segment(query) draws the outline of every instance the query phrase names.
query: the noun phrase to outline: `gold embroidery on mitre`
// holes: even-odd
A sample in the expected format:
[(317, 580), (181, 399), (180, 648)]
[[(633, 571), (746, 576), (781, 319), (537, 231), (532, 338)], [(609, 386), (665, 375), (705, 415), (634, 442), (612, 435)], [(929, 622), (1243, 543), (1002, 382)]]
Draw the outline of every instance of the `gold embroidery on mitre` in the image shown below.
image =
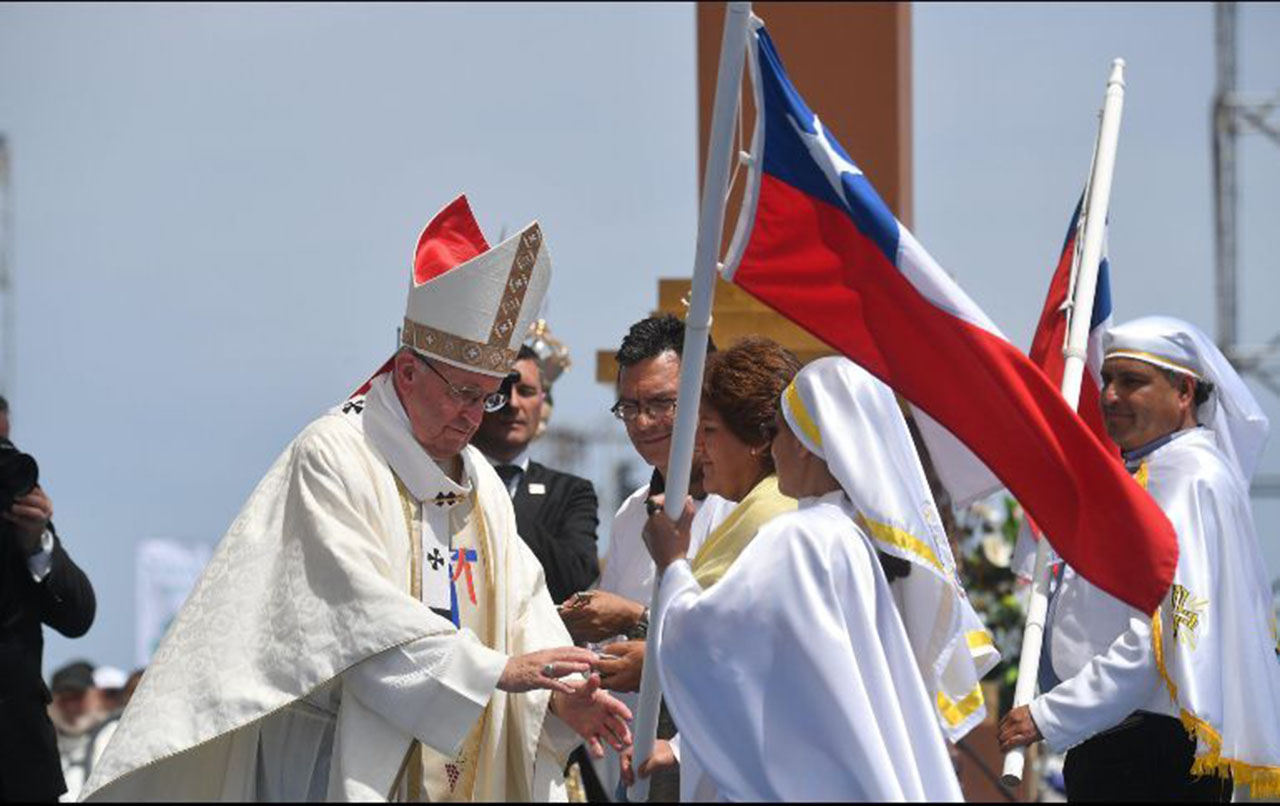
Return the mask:
[(454, 362), (492, 372), (504, 372), (515, 364), (517, 351), (500, 345), (484, 344), (415, 322), (406, 317), (402, 331), (402, 343), (415, 349), (433, 354)]
[(540, 227), (534, 224), (520, 236), (519, 243), (508, 276), (504, 295), (499, 305), (490, 333), (488, 343), (490, 347), (509, 344), (524, 301), (542, 242)]
[(457, 363), (484, 371), (501, 373), (511, 368), (515, 363), (517, 351), (509, 347), (525, 298), (543, 239), (539, 226), (534, 224), (521, 235), (508, 275), (503, 296), (499, 303), (487, 342), (483, 343), (469, 339), (405, 318), (401, 339), (403, 344)]
[(1207, 599), (1197, 598), (1183, 585), (1173, 584), (1171, 592), (1173, 633), (1175, 640), (1193, 650), (1196, 648), (1198, 638), (1197, 631), (1208, 605)]

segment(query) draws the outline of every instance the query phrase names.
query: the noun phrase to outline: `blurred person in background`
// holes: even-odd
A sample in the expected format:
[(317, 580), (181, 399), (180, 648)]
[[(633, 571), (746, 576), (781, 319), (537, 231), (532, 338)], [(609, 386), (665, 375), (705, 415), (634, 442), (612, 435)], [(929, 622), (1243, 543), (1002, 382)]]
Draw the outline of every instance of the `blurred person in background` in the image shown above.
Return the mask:
[(125, 672), (113, 666), (102, 665), (95, 668), (93, 672), (93, 682), (98, 694), (98, 702), (100, 710), (106, 719), (117, 718), (127, 702), (126, 689), (129, 679)]
[(66, 553), (52, 523), (53, 502), (35, 482), (37, 471), (34, 460), (18, 451), (8, 439), (10, 427), (8, 402), (0, 397), (0, 801), (54, 801), (65, 791), (56, 733), (46, 706), (53, 700), (42, 676), (43, 625), (47, 624), (71, 639), (85, 634), (93, 622), (96, 604), (91, 583)]
[(112, 689), (118, 694), (125, 681), (123, 673), (111, 667), (95, 667), (87, 661), (79, 660), (67, 664), (55, 671), (51, 679), (52, 702), (48, 712), (57, 732), (57, 740), (66, 791), (59, 799), (64, 802), (75, 802), (96, 761), (101, 755), (114, 731), (120, 712), (114, 708)]
[(598, 504), (593, 484), (585, 479), (549, 468), (528, 458), (529, 447), (540, 430), (545, 392), (543, 370), (534, 351), (526, 345), (519, 350), (514, 370), (518, 374), (505, 407), (486, 414), (472, 441), (492, 464), (511, 495), (519, 535), (532, 550), (542, 566), (553, 602), (559, 604), (576, 591), (584, 590), (595, 582), (599, 572), (597, 542)]

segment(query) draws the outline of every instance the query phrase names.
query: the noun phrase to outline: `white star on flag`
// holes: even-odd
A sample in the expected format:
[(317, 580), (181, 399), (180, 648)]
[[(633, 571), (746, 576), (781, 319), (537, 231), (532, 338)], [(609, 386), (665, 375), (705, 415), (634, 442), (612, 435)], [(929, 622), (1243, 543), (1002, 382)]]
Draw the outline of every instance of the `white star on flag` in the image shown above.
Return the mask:
[(848, 205), (841, 177), (845, 174), (857, 176), (862, 174), (859, 168), (839, 153), (828, 139), (819, 118), (815, 114), (812, 121), (814, 133), (806, 132), (792, 116), (788, 115), (788, 119), (804, 142), (811, 156), (823, 171), (832, 187), (844, 202)]

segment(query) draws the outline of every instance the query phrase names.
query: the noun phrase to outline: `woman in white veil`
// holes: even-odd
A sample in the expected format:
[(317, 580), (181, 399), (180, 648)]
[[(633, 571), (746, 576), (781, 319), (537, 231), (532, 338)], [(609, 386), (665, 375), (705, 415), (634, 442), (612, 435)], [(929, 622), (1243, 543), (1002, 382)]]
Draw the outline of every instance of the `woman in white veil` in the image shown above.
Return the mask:
[[(876, 447), (905, 424), (898, 408), (879, 406), (888, 390), (844, 358), (821, 359), (802, 370), (783, 396), (783, 414), (772, 448), (781, 491), (800, 500), (799, 510), (770, 520), (715, 587), (703, 591), (684, 560), (688, 532), (657, 511), (645, 531), (650, 550), (662, 575), (659, 616), (651, 628), (664, 695), (684, 740), (683, 752), (693, 754), (726, 800), (959, 800), (961, 795), (945, 744), (938, 698), (926, 688), (913, 644), (876, 555), (878, 541), (867, 532), (878, 530), (916, 552), (938, 553), (928, 534), (911, 534), (916, 521), (858, 508), (850, 495), (861, 493), (844, 472), (852, 462), (869, 461), (868, 471), (894, 485), (904, 458)], [(966, 703), (951, 701), (952, 710), (975, 713)], [(948, 599), (947, 613), (958, 616), (961, 609)], [(862, 444), (845, 440), (848, 433), (858, 434)]]

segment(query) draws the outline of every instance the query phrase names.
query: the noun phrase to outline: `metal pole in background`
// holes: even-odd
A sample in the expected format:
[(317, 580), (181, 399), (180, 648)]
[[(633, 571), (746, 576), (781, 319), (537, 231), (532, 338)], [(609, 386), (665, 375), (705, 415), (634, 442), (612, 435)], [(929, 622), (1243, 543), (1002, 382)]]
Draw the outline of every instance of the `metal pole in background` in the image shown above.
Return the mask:
[[(1218, 2), (1214, 4), (1216, 59), (1216, 78), (1212, 109), (1212, 145), (1214, 193), (1216, 323), (1218, 345), (1237, 371), (1261, 384), (1280, 397), (1280, 333), (1263, 343), (1243, 344), (1240, 340), (1240, 298), (1238, 258), (1240, 193), (1237, 168), (1237, 147), (1240, 135), (1250, 133), (1261, 134), (1280, 146), (1280, 125), (1270, 119), (1280, 108), (1280, 91), (1245, 93), (1238, 89), (1238, 46), (1237, 35), (1239, 11), (1237, 2)], [(1280, 473), (1256, 474), (1250, 488), (1251, 497), (1280, 496)]]
[(15, 303), (10, 260), (12, 236), (10, 161), (8, 143), (4, 135), (0, 133), (0, 394), (7, 397), (13, 394), (16, 369)]
[(1236, 38), (1237, 9), (1234, 2), (1215, 3), (1216, 83), (1213, 104), (1213, 131), (1212, 142), (1215, 197), (1216, 284), (1217, 302), (1217, 342), (1225, 348), (1238, 342), (1237, 304), (1236, 210), (1238, 198), (1236, 179), (1236, 145), (1237, 133), (1231, 99), (1235, 92), (1237, 79)]

